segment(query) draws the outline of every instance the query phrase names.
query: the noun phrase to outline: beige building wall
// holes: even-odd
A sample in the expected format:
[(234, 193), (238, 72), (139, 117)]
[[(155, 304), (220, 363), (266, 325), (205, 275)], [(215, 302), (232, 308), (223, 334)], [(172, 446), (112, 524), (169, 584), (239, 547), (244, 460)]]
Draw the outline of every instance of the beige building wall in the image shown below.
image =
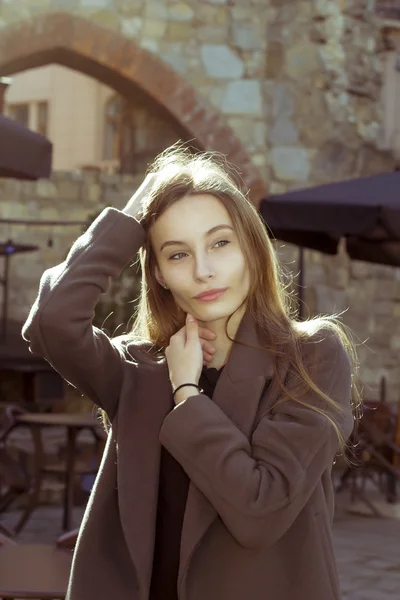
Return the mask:
[(32, 69), (12, 76), (12, 83), (6, 94), (5, 113), (10, 114), (11, 105), (22, 104), (29, 104), (29, 127), (37, 131), (38, 104), (43, 101), (48, 103), (47, 137), (54, 143), (53, 169), (70, 171), (89, 165), (97, 165), (103, 160), (105, 107), (109, 98), (114, 94), (113, 90), (91, 78), (62, 66), (51, 65), (40, 68)]
[(400, 160), (400, 53), (396, 52), (390, 52), (387, 57), (385, 68), (385, 84), (383, 90), (385, 128), (384, 126), (385, 136), (385, 146), (395, 150), (396, 157)]

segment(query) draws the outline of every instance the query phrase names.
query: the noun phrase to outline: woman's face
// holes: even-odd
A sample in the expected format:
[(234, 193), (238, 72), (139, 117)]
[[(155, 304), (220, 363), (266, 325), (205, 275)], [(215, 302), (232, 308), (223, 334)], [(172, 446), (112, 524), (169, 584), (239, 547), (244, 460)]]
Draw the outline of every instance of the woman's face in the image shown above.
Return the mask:
[[(250, 281), (249, 271), (229, 214), (222, 203), (212, 195), (207, 194), (186, 196), (169, 207), (158, 219), (150, 230), (150, 238), (157, 262), (156, 274), (158, 282), (168, 286), (177, 304), (184, 312), (188, 312), (201, 321), (208, 322), (227, 318), (239, 308), (248, 296)], [(211, 290), (219, 290), (213, 295), (201, 298), (197, 296)]]

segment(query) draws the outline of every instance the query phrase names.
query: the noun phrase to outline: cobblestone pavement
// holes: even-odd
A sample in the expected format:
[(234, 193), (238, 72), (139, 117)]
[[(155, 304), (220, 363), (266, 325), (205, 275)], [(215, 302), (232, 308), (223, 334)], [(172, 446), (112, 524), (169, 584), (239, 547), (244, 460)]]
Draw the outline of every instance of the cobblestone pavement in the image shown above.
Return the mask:
[[(334, 540), (342, 591), (344, 600), (398, 600), (400, 596), (400, 521), (391, 519), (380, 519), (351, 515), (344, 510), (342, 506), (338, 506), (334, 526)], [(39, 542), (44, 543), (52, 543), (61, 532), (61, 509), (53, 507), (40, 507), (34, 514), (19, 537), (21, 543)], [(83, 508), (77, 507), (74, 510), (74, 526), (79, 526), (83, 513)], [(6, 521), (12, 523), (13, 516), (11, 512)]]

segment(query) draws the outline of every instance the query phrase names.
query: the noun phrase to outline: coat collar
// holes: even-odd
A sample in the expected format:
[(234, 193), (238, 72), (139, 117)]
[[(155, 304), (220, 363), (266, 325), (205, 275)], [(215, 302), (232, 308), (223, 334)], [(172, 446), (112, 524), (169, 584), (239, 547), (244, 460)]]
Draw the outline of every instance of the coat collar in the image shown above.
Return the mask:
[[(120, 516), (127, 544), (140, 581), (141, 598), (146, 598), (151, 575), (157, 501), (160, 449), (158, 437), (163, 421), (171, 409), (171, 390), (167, 366), (163, 360), (157, 364), (133, 344), (130, 351), (136, 365), (140, 362), (143, 372), (148, 369), (145, 389), (146, 395), (133, 402), (133, 398), (138, 394), (138, 385), (134, 385), (130, 378), (125, 383), (123, 407), (120, 402), (119, 413), (124, 418), (117, 419), (118, 439), (131, 440), (131, 446), (118, 453), (118, 474), (122, 475), (118, 480), (118, 491)], [(218, 380), (212, 399), (250, 440), (255, 425), (259, 403), (267, 383), (273, 377), (273, 361), (271, 355), (262, 349), (265, 344), (262, 333), (251, 316), (245, 312), (235, 337), (239, 343), (233, 344), (226, 367)], [(180, 598), (185, 599), (185, 579), (192, 555), (206, 532), (218, 516), (213, 506), (194, 485), (190, 484), (182, 532), (179, 576)], [(132, 527), (132, 510), (141, 515), (136, 528)], [(268, 404), (273, 401), (274, 393), (270, 391), (273, 386), (268, 386)]]
[(265, 348), (266, 344), (265, 335), (247, 310), (239, 325), (235, 338), (235, 342), (232, 347), (227, 364), (227, 369), (230, 380), (234, 383), (257, 376), (261, 376), (271, 378), (273, 374), (273, 358), (270, 352), (267, 352)]
[[(235, 339), (238, 343), (234, 343), (230, 353), (226, 367), (222, 372), (218, 380), (213, 396), (213, 400), (249, 440), (255, 427), (260, 400), (267, 385), (273, 376), (274, 371), (272, 355), (265, 350), (265, 341), (262, 333), (252, 317), (246, 312), (239, 326)], [(218, 516), (214, 508), (200, 490), (191, 483), (190, 485), (183, 526), (181, 544), (180, 565), (178, 583), (181, 598), (185, 599), (185, 581), (191, 558), (206, 532)], [(273, 401), (268, 387), (268, 402)]]

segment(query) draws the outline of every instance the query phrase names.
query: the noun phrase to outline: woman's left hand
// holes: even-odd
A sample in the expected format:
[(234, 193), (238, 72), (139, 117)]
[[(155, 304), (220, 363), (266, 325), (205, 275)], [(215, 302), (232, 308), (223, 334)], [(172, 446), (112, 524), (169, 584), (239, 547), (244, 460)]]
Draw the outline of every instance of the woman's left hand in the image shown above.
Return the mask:
[[(192, 383), (198, 385), (203, 364), (203, 351), (199, 335), (199, 330), (197, 321), (189, 314), (187, 314), (185, 326), (170, 338), (170, 343), (165, 352), (168, 366), (171, 383), (174, 389), (185, 383)], [(190, 393), (190, 387), (186, 388)]]

